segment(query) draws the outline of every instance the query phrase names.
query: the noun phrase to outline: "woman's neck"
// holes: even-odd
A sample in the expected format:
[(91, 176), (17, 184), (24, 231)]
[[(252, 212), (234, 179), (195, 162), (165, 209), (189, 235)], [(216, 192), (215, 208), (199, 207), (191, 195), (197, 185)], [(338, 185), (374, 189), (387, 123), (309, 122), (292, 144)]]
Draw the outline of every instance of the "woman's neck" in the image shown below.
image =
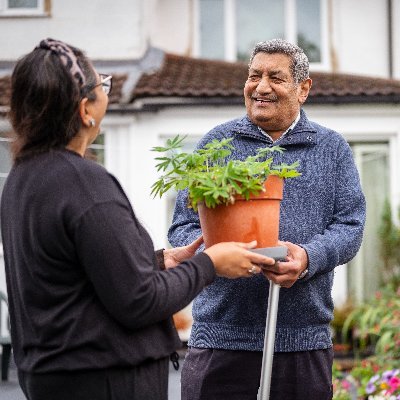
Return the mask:
[(88, 146), (89, 146), (91, 142), (89, 138), (89, 135), (86, 135), (80, 132), (78, 132), (78, 134), (72, 138), (68, 144), (66, 146), (67, 149), (75, 152), (84, 157), (84, 155)]

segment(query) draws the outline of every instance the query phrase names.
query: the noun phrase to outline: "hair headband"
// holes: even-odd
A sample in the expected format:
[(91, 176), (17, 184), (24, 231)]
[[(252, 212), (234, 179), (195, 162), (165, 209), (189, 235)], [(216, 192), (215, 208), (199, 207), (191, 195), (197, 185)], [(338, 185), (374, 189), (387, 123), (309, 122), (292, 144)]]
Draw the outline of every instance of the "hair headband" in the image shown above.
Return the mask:
[(42, 40), (37, 48), (48, 50), (57, 55), (60, 59), (62, 63), (70, 72), (73, 77), (78, 83), (81, 87), (85, 84), (86, 80), (85, 76), (81, 68), (78, 63), (78, 59), (72, 50), (70, 46), (63, 42), (49, 38)]

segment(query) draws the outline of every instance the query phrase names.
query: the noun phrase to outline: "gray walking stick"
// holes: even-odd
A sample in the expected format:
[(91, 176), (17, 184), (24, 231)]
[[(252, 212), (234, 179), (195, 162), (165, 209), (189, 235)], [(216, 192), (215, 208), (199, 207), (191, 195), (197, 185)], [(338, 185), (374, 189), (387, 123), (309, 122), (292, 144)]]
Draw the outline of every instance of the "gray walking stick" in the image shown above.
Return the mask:
[[(269, 293), (265, 332), (263, 355), (260, 385), (257, 400), (269, 400), (270, 396), (272, 369), (274, 350), (276, 328), (279, 299), (280, 286), (270, 281)], [(286, 259), (287, 253), (287, 248), (282, 246), (277, 247), (254, 249), (253, 251), (273, 258), (277, 261)]]

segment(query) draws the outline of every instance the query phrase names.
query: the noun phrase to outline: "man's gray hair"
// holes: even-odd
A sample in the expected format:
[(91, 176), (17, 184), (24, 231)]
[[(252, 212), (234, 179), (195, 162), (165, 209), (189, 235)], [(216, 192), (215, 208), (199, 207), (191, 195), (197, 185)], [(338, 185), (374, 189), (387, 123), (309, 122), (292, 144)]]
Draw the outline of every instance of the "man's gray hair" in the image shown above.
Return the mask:
[(274, 54), (274, 53), (287, 55), (291, 61), (290, 66), (290, 70), (293, 78), (296, 84), (300, 83), (309, 77), (309, 63), (308, 58), (304, 52), (301, 48), (285, 40), (281, 39), (272, 39), (272, 40), (260, 42), (256, 44), (250, 57), (249, 68), (256, 54), (260, 52), (264, 52), (270, 54)]

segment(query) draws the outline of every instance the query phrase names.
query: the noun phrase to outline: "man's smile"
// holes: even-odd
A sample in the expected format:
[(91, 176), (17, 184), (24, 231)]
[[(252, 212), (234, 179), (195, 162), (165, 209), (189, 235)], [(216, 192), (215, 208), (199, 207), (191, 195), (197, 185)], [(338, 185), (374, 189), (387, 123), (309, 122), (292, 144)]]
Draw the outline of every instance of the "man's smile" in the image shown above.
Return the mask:
[(272, 103), (277, 101), (277, 98), (273, 97), (275, 98), (258, 97), (252, 96), (251, 99), (256, 102), (260, 104)]

